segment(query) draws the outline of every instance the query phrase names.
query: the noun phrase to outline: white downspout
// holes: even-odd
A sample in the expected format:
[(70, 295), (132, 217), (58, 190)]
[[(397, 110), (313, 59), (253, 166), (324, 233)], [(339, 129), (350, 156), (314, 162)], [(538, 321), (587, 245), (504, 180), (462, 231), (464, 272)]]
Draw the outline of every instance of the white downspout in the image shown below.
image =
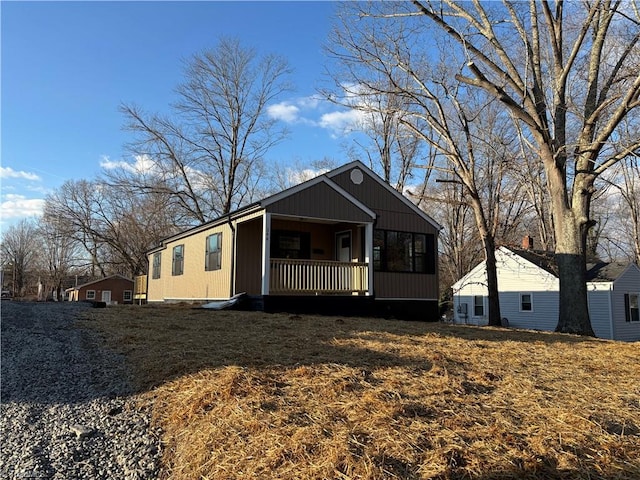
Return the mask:
[(609, 288), (608, 300), (609, 312), (610, 334), (610, 338), (611, 340), (615, 340), (614, 335), (614, 329), (612, 297), (613, 296), (614, 284), (612, 283), (610, 289)]
[(374, 292), (374, 276), (373, 253), (373, 223), (367, 223), (365, 227), (365, 260), (368, 264), (368, 289), (367, 296), (373, 296)]
[(263, 296), (269, 295), (270, 273), (270, 236), (271, 214), (265, 212), (263, 216), (262, 235), (262, 285), (261, 292)]

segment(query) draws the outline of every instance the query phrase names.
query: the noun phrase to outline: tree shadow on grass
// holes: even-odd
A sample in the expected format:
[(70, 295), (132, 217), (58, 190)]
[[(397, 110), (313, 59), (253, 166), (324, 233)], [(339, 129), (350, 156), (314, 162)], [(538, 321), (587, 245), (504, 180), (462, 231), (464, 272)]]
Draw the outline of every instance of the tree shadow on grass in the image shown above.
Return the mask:
[[(389, 395), (396, 412), (393, 422), (450, 422), (455, 417), (466, 418), (466, 404), (455, 406), (435, 392), (426, 397), (396, 395), (407, 379), (416, 378), (420, 383), (430, 376), (439, 375), (450, 399), (457, 395), (469, 399), (471, 408), (475, 409), (494, 393), (502, 380), (499, 374), (485, 370), (473, 373), (483, 377), (466, 377), (470, 365), (464, 355), (470, 349), (516, 348), (518, 342), (528, 348), (530, 343), (574, 351), (574, 346), (617, 347), (591, 338), (490, 328), (363, 318), (308, 316), (254, 312), (212, 311), (182, 306), (168, 307), (123, 306), (104, 309), (70, 308), (63, 304), (34, 304), (21, 310), (3, 311), (3, 401), (45, 402), (68, 403), (117, 394), (143, 393), (173, 380), (207, 370), (214, 377), (228, 367), (237, 367), (248, 373), (248, 378), (271, 379), (276, 391), (289, 370), (298, 371), (307, 367), (311, 377), (330, 371), (353, 376), (336, 385), (364, 394)], [(561, 469), (553, 457), (539, 459), (535, 464), (510, 465), (504, 461), (505, 469), (475, 474), (465, 466), (465, 445), (463, 441), (449, 463), (450, 469), (436, 478), (481, 480), (526, 478), (573, 479), (582, 478), (619, 479), (632, 478), (640, 468), (629, 461), (622, 470), (587, 463), (582, 471)], [(420, 465), (406, 464), (391, 455), (380, 458), (385, 470), (396, 472), (396, 478), (417, 478)], [(12, 364), (10, 349), (20, 347), (11, 343), (12, 336), (21, 328), (30, 340), (30, 352), (17, 354), (21, 362)], [(5, 388), (16, 387), (16, 381), (4, 382), (5, 371), (12, 368), (27, 368), (26, 374), (16, 377), (25, 384), (9, 392)], [(376, 387), (379, 375), (397, 369), (401, 374), (387, 393), (387, 384)], [(50, 336), (60, 356), (48, 356), (52, 349), (39, 353), (38, 346)], [(277, 395), (259, 405), (265, 409), (278, 399)], [(123, 378), (131, 380), (128, 391), (122, 390)], [(51, 361), (76, 362), (72, 365), (51, 365)], [(81, 360), (91, 358), (91, 365), (83, 365)]]

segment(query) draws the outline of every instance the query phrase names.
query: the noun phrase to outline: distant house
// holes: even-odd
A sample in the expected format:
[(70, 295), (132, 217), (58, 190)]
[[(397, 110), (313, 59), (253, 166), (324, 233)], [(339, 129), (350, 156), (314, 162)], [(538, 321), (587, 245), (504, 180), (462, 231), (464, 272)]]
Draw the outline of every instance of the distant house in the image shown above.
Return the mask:
[(436, 320), (438, 316), (438, 273), (437, 258), (439, 225), (412, 202), (387, 184), (361, 162), (356, 161), (204, 224), (167, 238), (156, 248), (148, 252), (149, 270), (147, 278), (146, 298), (147, 302), (203, 302), (225, 300), (245, 292), (257, 307), (270, 311), (314, 310), (323, 312), (350, 313), (382, 312), (388, 315)]
[[(501, 247), (496, 250), (498, 283), (501, 314), (511, 327), (552, 331), (556, 329), (559, 313), (559, 280), (557, 276), (557, 267), (552, 253), (506, 247)], [(606, 263), (588, 264), (587, 281), (588, 305), (593, 330), (597, 337), (627, 341), (640, 341), (639, 299), (640, 295), (640, 268), (634, 264)], [(487, 325), (487, 295), (485, 262), (482, 262), (453, 285), (454, 322), (479, 325)]]
[(128, 304), (133, 303), (133, 290), (134, 284), (133, 280), (118, 274), (92, 281), (66, 289), (65, 293), (69, 301), (97, 301), (104, 302), (108, 304)]

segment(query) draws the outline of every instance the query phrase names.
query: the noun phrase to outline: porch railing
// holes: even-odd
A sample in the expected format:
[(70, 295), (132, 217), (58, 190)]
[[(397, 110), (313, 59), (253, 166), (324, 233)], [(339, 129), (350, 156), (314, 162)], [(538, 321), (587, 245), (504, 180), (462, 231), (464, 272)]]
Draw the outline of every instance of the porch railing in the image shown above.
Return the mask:
[(368, 263), (287, 259), (271, 259), (270, 280), (269, 289), (272, 294), (294, 293), (301, 294), (347, 294), (366, 293), (368, 289)]

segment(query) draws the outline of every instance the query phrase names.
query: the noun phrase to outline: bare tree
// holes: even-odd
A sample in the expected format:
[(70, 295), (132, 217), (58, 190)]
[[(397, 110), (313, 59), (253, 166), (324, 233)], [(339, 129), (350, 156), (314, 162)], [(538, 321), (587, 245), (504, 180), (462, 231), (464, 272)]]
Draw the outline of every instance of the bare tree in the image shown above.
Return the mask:
[(184, 82), (177, 87), (178, 99), (172, 107), (171, 117), (148, 115), (133, 105), (123, 105), (121, 109), (127, 119), (127, 129), (136, 134), (136, 139), (127, 147), (139, 158), (145, 158), (148, 168), (145, 172), (131, 168), (110, 175), (110, 183), (128, 187), (142, 193), (159, 193), (170, 197), (191, 223), (201, 223), (237, 208), (249, 198), (257, 177), (262, 171), (262, 158), (269, 148), (283, 139), (286, 131), (276, 128), (276, 121), (268, 117), (266, 109), (269, 103), (291, 88), (287, 80), (290, 70), (284, 59), (274, 55), (259, 56), (254, 50), (243, 46), (237, 40), (222, 39), (216, 48), (194, 55), (186, 65)]
[(175, 232), (175, 213), (164, 195), (138, 194), (123, 187), (115, 187), (99, 180), (89, 181), (66, 181), (60, 189), (47, 197), (45, 207), (45, 216), (54, 216), (61, 222), (69, 236), (84, 248), (91, 275), (104, 276), (115, 273), (134, 275), (147, 272), (146, 251), (158, 244), (161, 239)]
[(60, 299), (64, 280), (77, 265), (81, 261), (77, 243), (69, 232), (65, 223), (58, 215), (49, 213), (41, 217), (37, 230), (37, 240), (40, 246), (39, 266), (42, 273), (41, 278), (45, 287), (45, 291), (56, 290)]
[[(338, 84), (347, 91), (348, 97), (362, 96), (369, 97), (383, 96), (397, 97), (402, 100), (375, 104), (366, 100), (358, 102), (359, 108), (383, 108), (383, 115), (391, 114), (402, 126), (435, 150), (444, 163), (417, 165), (432, 170), (438, 170), (445, 176), (444, 180), (461, 186), (465, 202), (471, 206), (487, 265), (488, 309), (489, 325), (501, 325), (495, 258), (496, 234), (505, 235), (515, 227), (515, 222), (508, 221), (517, 218), (524, 204), (518, 200), (518, 193), (507, 191), (519, 186), (506, 184), (507, 167), (518, 155), (514, 134), (509, 139), (503, 130), (510, 120), (495, 109), (493, 97), (477, 92), (471, 92), (463, 83), (455, 78), (460, 69), (443, 45), (439, 58), (434, 58), (433, 52), (417, 46), (425, 40), (423, 28), (405, 21), (403, 16), (391, 20), (386, 13), (388, 8), (402, 12), (402, 6), (393, 3), (390, 7), (373, 3), (364, 10), (362, 4), (348, 4), (344, 7), (341, 26), (337, 28), (332, 42), (334, 55), (344, 66), (341, 74), (350, 76)], [(382, 25), (375, 21), (373, 11), (385, 15), (389, 23)], [(391, 112), (384, 110), (391, 105)]]
[(607, 250), (611, 259), (617, 259), (630, 261), (640, 265), (640, 156), (630, 156), (618, 165), (606, 179), (608, 185), (607, 194), (603, 199), (601, 211), (605, 212), (604, 217), (606, 224), (602, 226), (601, 238), (602, 242), (607, 244)]
[(528, 5), (505, 0), (502, 4), (462, 3), (451, 0), (433, 1), (412, 0), (413, 8), (401, 13), (413, 19), (417, 15), (429, 20), (429, 24), (453, 41), (467, 58), (465, 71), (456, 76), (460, 81), (489, 93), (523, 124), (533, 139), (545, 171), (552, 207), (560, 285), (560, 309), (557, 331), (593, 335), (587, 305), (585, 256), (587, 235), (593, 223), (590, 214), (596, 179), (619, 161), (640, 148), (640, 138), (622, 142), (618, 131), (622, 121), (640, 106), (640, 71), (638, 67), (640, 31), (640, 16), (636, 5), (618, 1), (601, 0), (585, 3), (572, 3), (529, 0)]
[(29, 276), (33, 271), (38, 256), (39, 248), (36, 234), (37, 232), (37, 226), (33, 221), (25, 219), (14, 225), (9, 226), (2, 234), (1, 249), (3, 271), (10, 272), (12, 277), (12, 285), (13, 295), (20, 297), (25, 294)]

